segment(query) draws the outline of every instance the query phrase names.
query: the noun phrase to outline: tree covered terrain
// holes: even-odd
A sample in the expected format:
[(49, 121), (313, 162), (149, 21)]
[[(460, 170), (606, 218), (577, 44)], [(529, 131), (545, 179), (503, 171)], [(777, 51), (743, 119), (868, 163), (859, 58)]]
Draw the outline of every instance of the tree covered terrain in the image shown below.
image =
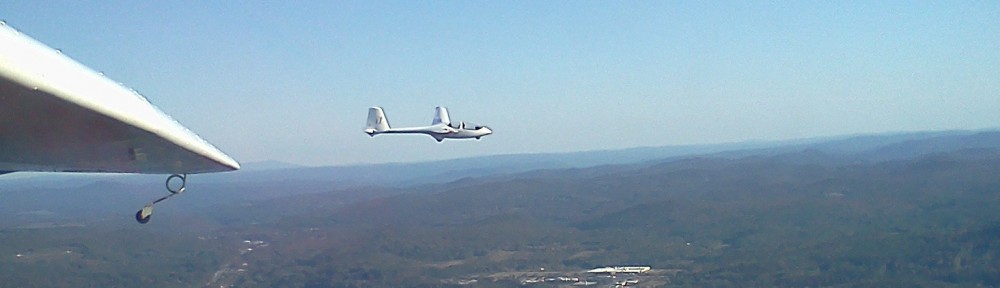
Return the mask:
[[(0, 230), (0, 273), (8, 286), (175, 287), (233, 285), (237, 287), (439, 287), (447, 286), (506, 287), (523, 285), (519, 275), (534, 271), (578, 271), (612, 265), (649, 265), (667, 281), (641, 285), (686, 287), (923, 286), (1000, 286), (1000, 133), (987, 132), (900, 140), (858, 149), (851, 141), (828, 141), (813, 145), (670, 157), (632, 163), (574, 168), (558, 168), (461, 178), (447, 182), (381, 187), (370, 185), (336, 186), (314, 193), (283, 193), (277, 198), (220, 204), (154, 220), (150, 227), (118, 224), (106, 216), (97, 220), (49, 220), (46, 225), (11, 224)], [(21, 212), (7, 219), (30, 217)]]

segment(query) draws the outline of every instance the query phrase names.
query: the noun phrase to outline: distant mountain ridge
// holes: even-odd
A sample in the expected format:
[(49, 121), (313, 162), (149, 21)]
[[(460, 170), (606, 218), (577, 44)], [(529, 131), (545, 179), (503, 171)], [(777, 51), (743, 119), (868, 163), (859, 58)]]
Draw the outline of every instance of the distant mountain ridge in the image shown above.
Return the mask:
[(276, 170), (283, 169), (290, 169), (306, 167), (307, 166), (292, 163), (274, 160), (267, 160), (263, 161), (244, 163), (241, 164), (241, 170), (248, 171)]
[[(555, 153), (497, 155), (411, 163), (393, 163), (343, 166), (301, 167), (263, 171), (238, 171), (233, 173), (204, 175), (209, 179), (238, 178), (234, 175), (249, 176), (245, 181), (271, 181), (283, 179), (329, 179), (348, 186), (365, 185), (406, 186), (418, 184), (447, 182), (463, 178), (516, 173), (545, 169), (581, 168), (602, 165), (629, 164), (691, 156), (736, 157), (785, 153), (792, 151), (812, 149), (835, 154), (857, 153), (879, 149), (899, 150), (897, 157), (906, 157), (921, 153), (945, 152), (972, 147), (1000, 147), (1000, 131), (938, 131), (816, 138), (766, 142), (753, 142), (631, 148), (627, 149)], [(923, 140), (954, 144), (950, 145), (930, 145), (924, 148), (912, 148)], [(913, 151), (902, 151), (907, 147)]]
[[(701, 157), (720, 158), (766, 157), (781, 155), (801, 161), (808, 155), (795, 153), (815, 151), (813, 157), (825, 157), (831, 161), (863, 162), (868, 163), (913, 157), (918, 155), (950, 152), (962, 149), (1000, 147), (1000, 131), (940, 131), (833, 137), (772, 142), (757, 142), (680, 146), (646, 147), (606, 151), (590, 151), (565, 153), (500, 155), (424, 162), (322, 167), (306, 167), (275, 161), (268, 161), (246, 164), (247, 169), (235, 172), (192, 175), (189, 180), (190, 191), (200, 191), (180, 198), (198, 199), (194, 207), (209, 207), (217, 204), (268, 199), (300, 194), (320, 193), (347, 189), (353, 187), (381, 186), (398, 188), (487, 177), (514, 178), (530, 174), (564, 174), (563, 169), (575, 169), (582, 175), (589, 173), (603, 174), (616, 170), (631, 169), (628, 165), (648, 166), (680, 159)], [(68, 191), (95, 190), (86, 197), (103, 197), (97, 191), (130, 187), (129, 191), (148, 191), (141, 194), (125, 194), (126, 198), (154, 198), (162, 188), (163, 175), (32, 173), (27, 177), (14, 173), (0, 176), (0, 195), (13, 191), (28, 191), (42, 189)], [(116, 184), (118, 188), (103, 188), (101, 183)], [(122, 203), (120, 198), (96, 203)], [(66, 199), (78, 199), (81, 195), (67, 194)], [(101, 204), (93, 205), (95, 213), (103, 209)], [(602, 166), (597, 170), (582, 168)]]
[[(311, 167), (277, 161), (246, 162), (245, 169), (234, 172), (192, 175), (192, 183), (263, 183), (283, 181), (297, 181), (328, 182), (337, 187), (352, 187), (373, 185), (399, 187), (423, 184), (451, 182), (458, 179), (521, 173), (535, 170), (577, 168), (605, 165), (631, 164), (674, 159), (678, 157), (708, 156), (713, 157), (744, 157), (756, 155), (772, 155), (804, 150), (815, 150), (833, 154), (857, 154), (877, 161), (908, 157), (924, 153), (945, 152), (968, 148), (1000, 146), (1000, 131), (958, 131), (911, 132), (798, 139), (781, 141), (760, 141), (699, 145), (685, 145), (557, 153), (495, 155), (423, 162)], [(17, 174), (0, 176), (0, 182), (9, 187), (69, 187), (100, 181), (120, 181), (139, 184), (159, 179), (162, 175), (97, 174), (31, 173), (32, 177), (22, 177)], [(871, 154), (866, 157), (862, 152)]]

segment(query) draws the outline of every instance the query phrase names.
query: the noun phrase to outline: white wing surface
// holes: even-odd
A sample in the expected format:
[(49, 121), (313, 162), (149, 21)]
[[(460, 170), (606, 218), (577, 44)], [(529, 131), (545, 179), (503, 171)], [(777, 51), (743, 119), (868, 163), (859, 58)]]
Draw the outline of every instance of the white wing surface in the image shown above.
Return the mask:
[(35, 40), (0, 22), (0, 171), (123, 172), (127, 173), (186, 174), (236, 170), (240, 167), (237, 162), (150, 104), (144, 97)]

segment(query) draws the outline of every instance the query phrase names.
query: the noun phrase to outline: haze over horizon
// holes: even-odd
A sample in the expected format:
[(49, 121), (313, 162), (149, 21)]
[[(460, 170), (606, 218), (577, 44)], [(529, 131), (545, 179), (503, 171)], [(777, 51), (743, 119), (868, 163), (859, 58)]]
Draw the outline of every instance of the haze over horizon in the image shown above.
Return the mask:
[[(995, 2), (838, 2), (834, 3), (614, 2), (480, 2), (249, 2), (233, 3), (185, 1), (154, 3), (120, 1), (49, 3), (27, 2), (0, 3), (0, 17), (13, 27), (144, 94), (153, 104), (244, 164), (271, 160), (314, 166), (423, 161), (502, 154), (565, 152), (658, 146), (781, 140), (842, 135), (907, 131), (972, 130), (1000, 127), (1000, 17), (1000, 5)], [(379, 136), (373, 139), (362, 133), (368, 106), (383, 106), (393, 127), (429, 125), (436, 105), (449, 107), (452, 120), (488, 124), (497, 133), (480, 141), (436, 141), (426, 136)]]

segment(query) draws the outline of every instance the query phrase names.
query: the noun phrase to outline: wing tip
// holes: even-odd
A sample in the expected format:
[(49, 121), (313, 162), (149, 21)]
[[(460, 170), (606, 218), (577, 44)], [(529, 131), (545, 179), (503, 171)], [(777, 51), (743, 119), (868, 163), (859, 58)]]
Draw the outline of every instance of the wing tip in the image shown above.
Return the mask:
[(225, 161), (221, 161), (219, 162), (229, 170), (227, 171), (235, 171), (241, 169), (241, 165), (235, 160), (230, 157), (227, 156), (226, 159), (222, 159)]

